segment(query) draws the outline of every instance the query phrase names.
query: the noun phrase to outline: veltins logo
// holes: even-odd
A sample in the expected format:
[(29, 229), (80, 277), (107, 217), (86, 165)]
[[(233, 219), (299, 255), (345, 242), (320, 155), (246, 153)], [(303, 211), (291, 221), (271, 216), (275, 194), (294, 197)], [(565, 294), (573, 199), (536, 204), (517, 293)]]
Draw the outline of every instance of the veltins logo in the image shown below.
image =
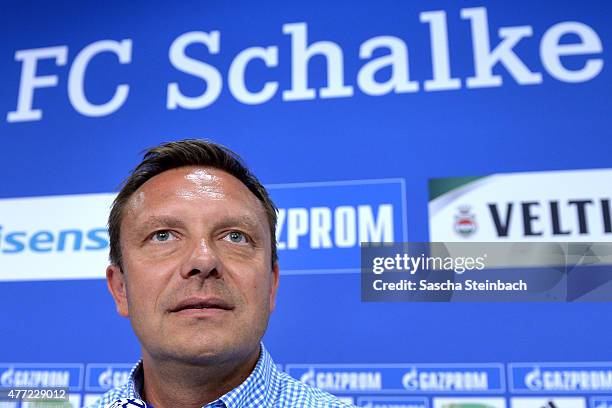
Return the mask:
[(612, 241), (612, 191), (609, 187), (609, 181), (612, 176), (612, 169), (496, 174), (484, 177), (475, 177), (432, 179), (429, 184), (429, 224), (431, 241), (452, 242), (469, 240), (478, 242), (509, 241), (585, 241), (589, 242)]
[(462, 236), (468, 237), (475, 233), (477, 228), (476, 217), (471, 211), (470, 206), (462, 206), (458, 208), (458, 213), (455, 217), (455, 221), (454, 228), (457, 233)]
[(10, 199), (0, 200), (0, 281), (23, 280), (39, 280), (103, 278), (108, 256), (108, 233), (106, 227), (106, 219), (115, 194), (92, 194)]

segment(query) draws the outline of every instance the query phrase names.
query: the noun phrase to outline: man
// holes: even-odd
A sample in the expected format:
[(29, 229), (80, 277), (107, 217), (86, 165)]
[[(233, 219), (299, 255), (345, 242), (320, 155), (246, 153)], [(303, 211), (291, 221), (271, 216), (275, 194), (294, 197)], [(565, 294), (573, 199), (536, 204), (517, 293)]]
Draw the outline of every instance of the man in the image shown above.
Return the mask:
[(142, 349), (142, 359), (133, 369), (127, 384), (104, 394), (97, 406), (101, 408), (125, 398), (141, 400), (156, 408), (227, 407), (348, 407), (330, 394), (307, 386), (278, 371), (261, 341), (274, 308), (279, 276), (275, 237), (276, 209), (266, 190), (241, 162), (237, 155), (223, 146), (201, 140), (186, 140), (164, 144), (149, 150), (125, 182), (113, 204), (109, 218), (110, 264), (106, 272), (108, 286), (120, 315), (129, 318)]

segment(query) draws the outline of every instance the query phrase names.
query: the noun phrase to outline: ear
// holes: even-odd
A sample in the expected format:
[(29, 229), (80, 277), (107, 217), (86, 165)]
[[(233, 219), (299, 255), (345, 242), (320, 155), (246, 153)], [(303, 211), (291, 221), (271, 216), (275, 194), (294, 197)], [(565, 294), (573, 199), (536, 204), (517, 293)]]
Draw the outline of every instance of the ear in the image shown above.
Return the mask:
[(129, 317), (129, 311), (127, 297), (127, 290), (125, 278), (125, 274), (122, 272), (120, 267), (116, 265), (109, 265), (106, 270), (107, 282), (108, 288), (115, 302), (117, 311), (122, 317)]
[(279, 276), (280, 272), (278, 263), (279, 262), (275, 261), (272, 268), (272, 282), (270, 296), (270, 312), (274, 311), (276, 302), (276, 297), (279, 284)]

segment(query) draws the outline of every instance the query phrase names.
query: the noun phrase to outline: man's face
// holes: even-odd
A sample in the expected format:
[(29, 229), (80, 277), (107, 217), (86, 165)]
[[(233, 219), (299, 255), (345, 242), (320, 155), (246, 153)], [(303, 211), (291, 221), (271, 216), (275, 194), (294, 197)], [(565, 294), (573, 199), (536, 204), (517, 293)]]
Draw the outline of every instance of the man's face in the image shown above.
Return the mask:
[(109, 266), (106, 276), (120, 315), (130, 317), (133, 328), (143, 347), (143, 352), (157, 359), (170, 359), (193, 363), (222, 362), (246, 358), (257, 350), (259, 342), (265, 331), (270, 313), (273, 309), (278, 281), (278, 266), (271, 263), (271, 238), (266, 214), (262, 204), (239, 180), (223, 171), (206, 167), (184, 167), (164, 172), (150, 179), (133, 194), (124, 209), (120, 241), (123, 258), (123, 272), (116, 266)]

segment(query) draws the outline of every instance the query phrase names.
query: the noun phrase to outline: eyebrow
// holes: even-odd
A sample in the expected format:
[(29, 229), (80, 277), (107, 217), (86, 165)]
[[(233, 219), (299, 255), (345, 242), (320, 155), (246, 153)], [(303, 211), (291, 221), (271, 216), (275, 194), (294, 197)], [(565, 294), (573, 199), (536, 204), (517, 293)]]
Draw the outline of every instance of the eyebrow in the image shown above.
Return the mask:
[[(172, 216), (151, 216), (135, 229), (138, 231), (147, 231), (158, 227), (171, 228), (181, 228), (186, 229), (188, 224), (179, 218)], [(261, 222), (256, 220), (249, 216), (243, 215), (245, 216), (231, 216), (214, 223), (215, 228), (219, 229), (233, 227), (241, 227), (249, 230), (250, 231), (257, 231), (262, 224)]]
[(243, 216), (233, 216), (225, 218), (216, 223), (215, 226), (217, 228), (225, 228), (237, 226), (242, 227), (251, 231), (258, 231), (260, 227), (263, 223), (249, 216), (245, 215)]
[(180, 219), (172, 216), (152, 216), (147, 219), (140, 225), (136, 229), (139, 231), (147, 231), (147, 230), (159, 227), (178, 228), (186, 228), (186, 223)]

